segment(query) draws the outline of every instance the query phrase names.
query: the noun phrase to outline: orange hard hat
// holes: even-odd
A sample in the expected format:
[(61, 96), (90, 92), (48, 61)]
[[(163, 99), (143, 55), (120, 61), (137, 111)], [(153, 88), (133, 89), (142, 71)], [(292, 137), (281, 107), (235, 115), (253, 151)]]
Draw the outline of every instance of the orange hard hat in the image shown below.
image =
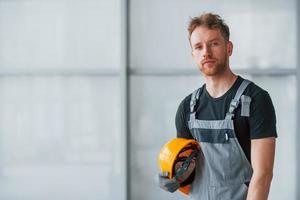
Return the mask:
[[(196, 140), (192, 139), (179, 138), (175, 138), (166, 143), (161, 149), (158, 157), (158, 161), (159, 167), (161, 172), (167, 173), (169, 178), (171, 179), (174, 177), (181, 183), (188, 179), (189, 177), (195, 169), (195, 158), (197, 155), (200, 147), (198, 142)], [(186, 185), (179, 188), (179, 190), (185, 194), (189, 194), (190, 185)]]

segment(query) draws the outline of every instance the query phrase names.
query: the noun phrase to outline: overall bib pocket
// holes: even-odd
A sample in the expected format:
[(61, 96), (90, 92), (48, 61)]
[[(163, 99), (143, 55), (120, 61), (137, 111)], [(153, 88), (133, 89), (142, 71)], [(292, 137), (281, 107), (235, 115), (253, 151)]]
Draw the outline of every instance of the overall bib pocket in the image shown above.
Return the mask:
[[(209, 186), (218, 186), (232, 184), (232, 173), (231, 175), (232, 168), (233, 144), (230, 132), (225, 130), (215, 130), (208, 133), (204, 131), (200, 134), (198, 134), (198, 138), (201, 142), (200, 141), (200, 145), (205, 156), (205, 159), (208, 166), (209, 172), (210, 181)], [(206, 135), (210, 135), (209, 137)]]

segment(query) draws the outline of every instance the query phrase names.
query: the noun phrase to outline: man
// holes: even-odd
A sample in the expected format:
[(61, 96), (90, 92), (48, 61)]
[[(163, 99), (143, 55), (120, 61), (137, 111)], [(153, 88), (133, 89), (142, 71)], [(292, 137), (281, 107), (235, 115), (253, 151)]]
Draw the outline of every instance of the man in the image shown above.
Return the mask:
[[(191, 19), (188, 29), (193, 58), (197, 64), (205, 79), (205, 84), (184, 99), (178, 107), (176, 118), (177, 137), (184, 138), (194, 138), (199, 142), (201, 149), (200, 155), (198, 156), (195, 176), (191, 186), (190, 195), (197, 200), (267, 200), (272, 177), (275, 150), (276, 126), (276, 120), (274, 108), (269, 94), (264, 90), (253, 83), (234, 74), (231, 70), (229, 64), (229, 58), (232, 54), (233, 44), (229, 39), (230, 33), (228, 27), (218, 15), (208, 13)], [(165, 185), (164, 189), (168, 190), (168, 184)]]

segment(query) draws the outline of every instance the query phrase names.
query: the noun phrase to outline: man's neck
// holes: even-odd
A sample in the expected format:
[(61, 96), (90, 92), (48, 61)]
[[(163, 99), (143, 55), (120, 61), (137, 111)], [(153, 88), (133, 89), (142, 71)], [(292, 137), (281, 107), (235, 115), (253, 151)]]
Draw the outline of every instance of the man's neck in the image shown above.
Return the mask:
[(232, 86), (236, 80), (237, 78), (238, 77), (234, 74), (233, 74), (231, 70), (227, 71), (225, 73), (218, 76), (207, 76), (205, 77), (206, 81), (206, 89), (210, 95), (211, 97), (216, 98), (220, 97), (226, 93)]

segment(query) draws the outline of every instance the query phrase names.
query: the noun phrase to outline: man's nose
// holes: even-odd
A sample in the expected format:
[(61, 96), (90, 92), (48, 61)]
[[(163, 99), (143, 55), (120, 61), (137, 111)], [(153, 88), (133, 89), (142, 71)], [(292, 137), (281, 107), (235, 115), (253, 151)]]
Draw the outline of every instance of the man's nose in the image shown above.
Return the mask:
[(211, 55), (211, 48), (210, 50), (209, 46), (204, 46), (203, 49), (203, 58), (209, 58)]

